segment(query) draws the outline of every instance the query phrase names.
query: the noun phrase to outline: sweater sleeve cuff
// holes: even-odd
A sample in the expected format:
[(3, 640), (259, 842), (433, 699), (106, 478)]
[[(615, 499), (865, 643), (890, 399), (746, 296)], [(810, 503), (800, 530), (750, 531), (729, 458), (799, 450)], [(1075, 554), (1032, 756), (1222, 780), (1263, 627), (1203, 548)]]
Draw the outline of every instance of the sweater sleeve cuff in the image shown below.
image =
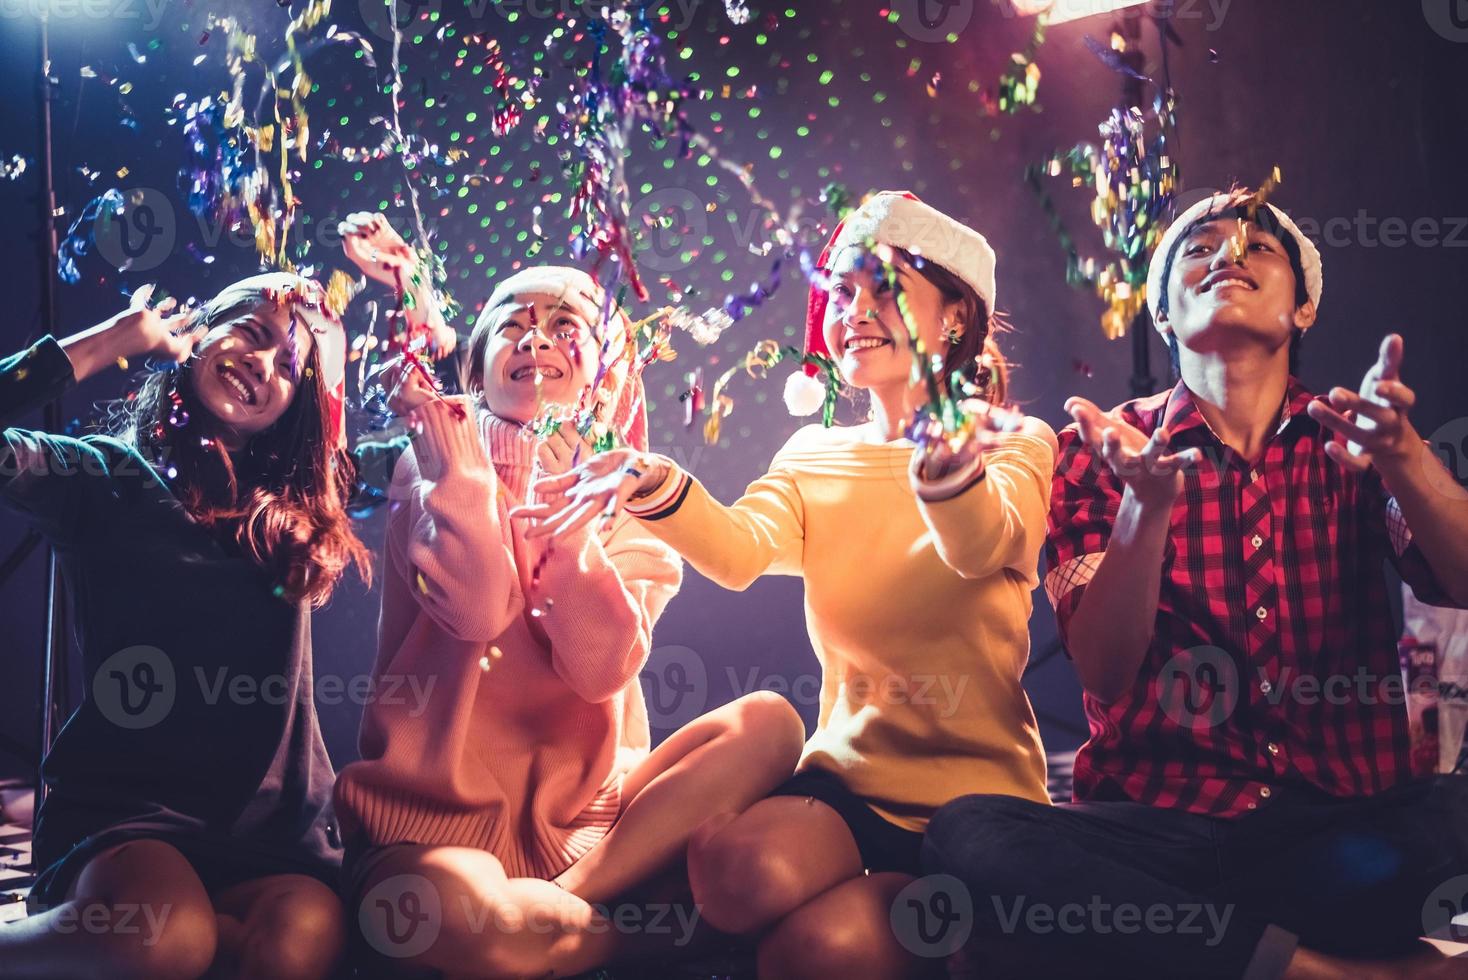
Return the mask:
[(56, 339), (48, 335), (25, 350), (8, 357), (0, 358), (0, 422), (7, 422), (11, 418), (59, 397), (75, 380), (74, 368), (69, 357)]
[(668, 465), (668, 472), (663, 482), (647, 497), (629, 501), (625, 509), (631, 515), (643, 520), (656, 520), (669, 516), (679, 508), (686, 497), (692, 482), (690, 475), (680, 467), (670, 461)]
[(987, 471), (983, 453), (978, 453), (969, 465), (938, 480), (928, 480), (923, 478), (915, 465), (911, 471), (911, 482), (915, 494), (923, 503), (937, 503), (954, 499), (960, 496), (984, 479)]
[(409, 428), (421, 475), (426, 479), (436, 481), (452, 471), (490, 471), (490, 466), (474, 418), (473, 408), (466, 398), (437, 398), (414, 410), (410, 419)]

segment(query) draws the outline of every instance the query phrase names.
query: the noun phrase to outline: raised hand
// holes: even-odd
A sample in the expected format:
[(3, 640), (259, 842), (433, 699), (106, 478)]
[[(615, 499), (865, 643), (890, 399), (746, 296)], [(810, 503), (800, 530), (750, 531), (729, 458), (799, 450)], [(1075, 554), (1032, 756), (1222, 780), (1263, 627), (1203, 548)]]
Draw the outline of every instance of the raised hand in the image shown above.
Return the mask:
[(414, 358), (399, 357), (384, 367), (377, 378), (387, 395), (387, 404), (390, 411), (398, 417), (406, 417), (415, 409), (440, 396), (437, 385), (421, 361)]
[(982, 468), (982, 453), (995, 446), (999, 433), (1016, 430), (1023, 417), (998, 408), (980, 399), (967, 399), (960, 404), (968, 424), (961, 432), (944, 436), (936, 419), (931, 420), (931, 433), (918, 432), (919, 443), (911, 458), (909, 476), (915, 492), (920, 498), (931, 501), (944, 499), (960, 491), (977, 477)]
[(397, 289), (404, 284), (417, 261), (417, 256), (381, 213), (354, 212), (338, 225), (345, 255), (368, 277)]
[(571, 534), (598, 517), (609, 520), (617, 515), (631, 497), (640, 490), (652, 490), (661, 482), (662, 474), (643, 454), (628, 448), (619, 448), (595, 455), (561, 475), (538, 480), (531, 489), (545, 498), (543, 502), (514, 508), (510, 512), (510, 518), (535, 521), (526, 534), (527, 539)]
[(560, 424), (555, 431), (543, 440), (537, 448), (537, 457), (545, 474), (555, 476), (567, 473), (574, 467), (592, 458), (596, 452), (593, 444), (579, 433), (572, 422), (568, 421)]
[(1176, 453), (1167, 452), (1170, 434), (1165, 427), (1160, 427), (1149, 437), (1133, 426), (1118, 418), (1103, 412), (1086, 398), (1074, 397), (1067, 400), (1065, 407), (1077, 424), (1080, 436), (1107, 465), (1138, 501), (1147, 505), (1170, 506), (1183, 488), (1183, 468), (1201, 460), (1201, 452), (1195, 448)]
[(189, 357), (198, 337), (189, 312), (174, 312), (178, 301), (170, 296), (154, 307), (149, 304), (155, 288), (150, 284), (137, 289), (130, 299), (128, 309), (85, 331), (63, 340), (62, 345), (72, 363), (74, 375), (78, 381), (97, 373), (112, 363), (124, 364), (127, 358), (148, 357), (180, 364)]
[(413, 298), (407, 315), (414, 324), (426, 325), (430, 333), (429, 352), (435, 361), (452, 353), (458, 338), (452, 327), (445, 323), (426, 275), (414, 284), (413, 273), (419, 256), (393, 228), (383, 214), (370, 212), (354, 212), (338, 225), (345, 255), (367, 276)]
[(1415, 393), (1399, 379), (1405, 344), (1399, 334), (1390, 334), (1382, 341), (1376, 363), (1366, 372), (1357, 394), (1336, 386), (1327, 396), (1329, 404), (1315, 399), (1307, 408), (1308, 415), (1337, 435), (1325, 448), (1326, 453), (1339, 464), (1353, 470), (1364, 471), (1379, 459), (1402, 459), (1421, 448), (1421, 440), (1408, 419), (1408, 413), (1415, 402)]

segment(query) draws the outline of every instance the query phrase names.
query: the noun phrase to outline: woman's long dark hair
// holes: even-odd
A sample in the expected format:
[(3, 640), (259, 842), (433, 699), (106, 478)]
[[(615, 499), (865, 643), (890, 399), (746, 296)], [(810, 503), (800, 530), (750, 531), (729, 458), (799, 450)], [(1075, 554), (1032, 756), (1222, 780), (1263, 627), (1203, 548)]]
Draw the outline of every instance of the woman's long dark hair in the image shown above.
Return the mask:
[[(354, 533), (345, 507), (355, 480), (355, 467), (349, 454), (337, 448), (332, 434), (329, 394), (319, 365), (319, 348), (314, 344), (301, 369), (294, 397), (280, 419), (232, 453), (219, 438), (219, 425), (195, 394), (192, 370), (198, 358), (192, 357), (175, 371), (153, 373), (114, 415), (113, 429), (122, 439), (133, 442), (144, 457), (158, 462), (188, 514), (265, 570), (277, 584), (277, 593), (290, 602), (305, 600), (314, 608), (325, 604), (348, 567), (354, 565), (364, 581), (371, 583), (370, 553)], [(253, 305), (271, 300), (263, 291), (229, 287), (194, 313), (193, 324), (202, 332), (237, 316)]]

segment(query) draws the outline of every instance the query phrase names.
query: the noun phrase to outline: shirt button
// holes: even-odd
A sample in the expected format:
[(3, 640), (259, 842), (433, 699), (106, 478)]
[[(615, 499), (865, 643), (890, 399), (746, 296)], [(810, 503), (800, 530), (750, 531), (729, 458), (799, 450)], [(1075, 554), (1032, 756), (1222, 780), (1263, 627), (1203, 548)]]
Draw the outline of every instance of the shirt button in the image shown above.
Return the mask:
[(1266, 608), (1261, 606), (1261, 607), (1256, 608), (1255, 613), (1256, 617), (1261, 621), (1265, 619), (1268, 614)]
[(1269, 742), (1266, 747), (1267, 751), (1273, 756), (1278, 756), (1280, 753), (1280, 748), (1277, 743)]
[(1257, 549), (1262, 545), (1263, 541), (1262, 536), (1255, 534), (1251, 539), (1252, 546)]
[(1253, 801), (1249, 801), (1247, 805), (1247, 809), (1253, 810), (1257, 809), (1257, 803)]
[(1259, 471), (1257, 469), (1250, 471), (1250, 481), (1257, 481), (1259, 478)]
[(1266, 679), (1260, 682), (1259, 689), (1263, 694), (1267, 695), (1271, 693), (1273, 689), (1272, 683)]
[(1267, 786), (1262, 786), (1259, 791), (1259, 796), (1263, 799), (1268, 799), (1272, 794), (1272, 790)]

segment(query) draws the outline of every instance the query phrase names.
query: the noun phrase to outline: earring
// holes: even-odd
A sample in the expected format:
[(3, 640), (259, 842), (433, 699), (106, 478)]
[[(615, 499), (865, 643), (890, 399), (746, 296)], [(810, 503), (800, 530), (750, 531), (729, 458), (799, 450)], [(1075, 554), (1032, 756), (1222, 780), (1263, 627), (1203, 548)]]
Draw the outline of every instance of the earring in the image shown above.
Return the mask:
[(944, 337), (949, 344), (956, 344), (963, 335), (963, 328), (949, 321), (945, 322)]

